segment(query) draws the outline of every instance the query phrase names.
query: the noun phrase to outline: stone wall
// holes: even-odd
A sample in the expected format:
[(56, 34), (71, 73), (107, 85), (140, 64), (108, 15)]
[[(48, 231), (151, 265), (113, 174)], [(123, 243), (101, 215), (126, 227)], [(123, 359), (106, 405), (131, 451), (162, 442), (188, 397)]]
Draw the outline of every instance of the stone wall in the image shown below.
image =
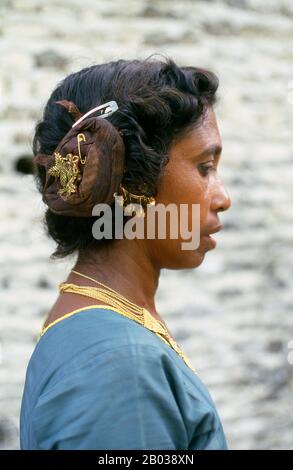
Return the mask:
[(292, 387), (293, 379), (288, 343), (293, 337), (293, 297), (292, 293), (293, 263), (293, 158), (293, 101), (289, 95), (293, 77), (293, 2), (289, 0), (172, 1), (122, 0), (0, 0), (0, 41), (1, 59), (0, 82), (0, 191), (1, 195), (0, 262), (1, 311), (0, 316), (0, 448), (18, 448), (18, 417), (25, 370), (45, 314), (57, 296), (57, 287), (73, 264), (74, 259), (58, 262), (48, 260), (54, 246), (45, 236), (41, 222), (44, 209), (30, 175), (25, 174), (27, 157), (31, 156), (33, 128), (52, 89), (65, 75), (84, 66), (121, 58), (144, 58), (155, 52), (171, 56), (181, 64), (204, 66), (215, 71), (220, 77), (220, 100), (217, 110), (224, 148), (219, 169), (232, 198), (232, 208), (220, 218), (226, 227), (217, 237), (217, 249), (208, 253), (204, 264), (195, 271), (163, 272), (158, 295), (158, 305), (173, 334), (191, 359), (202, 379), (208, 386), (220, 412), (230, 447), (234, 449), (293, 449)]

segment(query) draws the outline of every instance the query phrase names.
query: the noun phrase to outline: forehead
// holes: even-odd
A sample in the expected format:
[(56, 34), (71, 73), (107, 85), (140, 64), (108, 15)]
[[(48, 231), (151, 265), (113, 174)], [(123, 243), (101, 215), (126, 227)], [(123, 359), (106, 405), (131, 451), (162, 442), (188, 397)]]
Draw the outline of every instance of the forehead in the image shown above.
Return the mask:
[(175, 143), (171, 149), (171, 153), (178, 153), (183, 154), (193, 152), (194, 155), (199, 154), (209, 147), (213, 146), (217, 146), (221, 147), (221, 139), (214, 110), (212, 108), (208, 108), (202, 120), (192, 128)]

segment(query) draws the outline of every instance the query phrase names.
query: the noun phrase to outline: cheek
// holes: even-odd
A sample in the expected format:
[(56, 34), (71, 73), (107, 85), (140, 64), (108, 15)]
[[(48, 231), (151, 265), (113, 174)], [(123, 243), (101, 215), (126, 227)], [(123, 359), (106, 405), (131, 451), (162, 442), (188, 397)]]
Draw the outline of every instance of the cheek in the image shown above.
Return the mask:
[(182, 164), (167, 165), (161, 178), (158, 187), (158, 191), (156, 201), (164, 204), (173, 203), (177, 204), (184, 203), (199, 203), (206, 200), (207, 185), (202, 180), (197, 170), (193, 167)]
[(179, 167), (174, 165), (166, 168), (159, 185), (156, 200), (157, 203), (161, 203), (167, 205), (171, 203), (179, 205), (180, 204), (188, 204), (188, 224), (190, 231), (192, 226), (192, 217), (191, 204), (200, 204), (200, 228), (204, 227), (210, 205), (210, 200), (211, 190), (208, 178), (204, 179), (198, 172), (197, 170), (189, 166), (185, 168), (183, 164)]
[(203, 231), (208, 215), (210, 207), (210, 194), (209, 185), (205, 184), (205, 185), (201, 192), (200, 211), (200, 220), (201, 232)]

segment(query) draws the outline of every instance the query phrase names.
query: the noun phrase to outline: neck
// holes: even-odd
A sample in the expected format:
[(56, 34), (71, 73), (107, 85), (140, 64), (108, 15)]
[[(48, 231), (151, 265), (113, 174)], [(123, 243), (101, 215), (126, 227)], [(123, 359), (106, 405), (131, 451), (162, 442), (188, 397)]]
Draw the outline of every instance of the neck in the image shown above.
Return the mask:
[[(146, 245), (143, 240), (124, 240), (115, 240), (111, 243), (95, 251), (93, 249), (80, 252), (76, 263), (73, 269), (94, 279), (101, 282), (115, 290), (132, 302), (146, 309), (155, 316), (159, 316), (155, 304), (155, 296), (159, 281), (160, 270), (152, 261)], [(86, 279), (74, 273), (70, 273), (68, 277), (67, 281), (81, 285), (87, 285), (98, 286), (94, 282)]]

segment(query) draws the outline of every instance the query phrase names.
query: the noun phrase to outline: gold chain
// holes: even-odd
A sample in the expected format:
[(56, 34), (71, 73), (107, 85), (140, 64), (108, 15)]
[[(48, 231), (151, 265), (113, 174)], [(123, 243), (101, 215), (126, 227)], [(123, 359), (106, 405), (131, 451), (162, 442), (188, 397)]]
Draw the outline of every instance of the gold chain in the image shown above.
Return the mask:
[(195, 372), (194, 368), (187, 357), (173, 338), (168, 331), (164, 323), (155, 318), (148, 310), (135, 304), (119, 293), (111, 288), (96, 280), (72, 269), (72, 272), (76, 274), (103, 286), (103, 288), (99, 288), (88, 286), (82, 286), (69, 283), (61, 283), (59, 286), (59, 292), (67, 292), (79, 294), (103, 301), (117, 309), (119, 313), (139, 323), (156, 334), (168, 345), (175, 350), (178, 354), (185, 362), (190, 369)]
[[(109, 287), (99, 281), (96, 280), (88, 276), (78, 272), (74, 270), (72, 270), (72, 272), (81, 276), (98, 284), (102, 285), (105, 289), (100, 288), (99, 291), (102, 295), (104, 299), (100, 298), (100, 300), (104, 300), (108, 299), (110, 301), (116, 302), (115, 299), (117, 299), (121, 303), (123, 307), (128, 308), (131, 312), (140, 316), (143, 317), (146, 309), (137, 305), (133, 303), (121, 294)], [(109, 293), (111, 292), (112, 294)]]

